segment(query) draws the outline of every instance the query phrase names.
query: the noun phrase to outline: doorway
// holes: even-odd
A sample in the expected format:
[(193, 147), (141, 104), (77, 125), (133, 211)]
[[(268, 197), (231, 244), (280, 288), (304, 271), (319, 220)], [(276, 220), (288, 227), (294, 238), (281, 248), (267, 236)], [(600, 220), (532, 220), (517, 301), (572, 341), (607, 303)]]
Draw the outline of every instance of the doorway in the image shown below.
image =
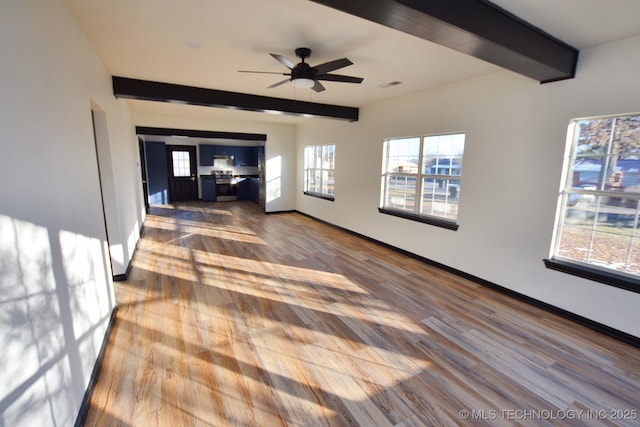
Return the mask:
[(149, 194), (147, 176), (147, 168), (146, 155), (145, 151), (144, 142), (142, 138), (138, 137), (139, 152), (141, 168), (141, 173), (143, 194), (144, 200), (145, 210), (148, 214), (150, 208), (149, 201)]
[(166, 145), (168, 173), (168, 185), (169, 199), (171, 202), (180, 201), (187, 201), (198, 200), (198, 189), (196, 155), (196, 146), (176, 145)]
[[(115, 210), (115, 195), (110, 152), (107, 119), (106, 113), (96, 106), (92, 104), (91, 113), (91, 118), (96, 165), (102, 212), (102, 219), (104, 224), (105, 232), (106, 244), (108, 252), (108, 262), (113, 280), (118, 280), (122, 275), (123, 263), (117, 261), (121, 260), (120, 253), (114, 252), (114, 248), (118, 246), (114, 244), (114, 238), (118, 225), (113, 214)], [(110, 306), (112, 306), (111, 295), (109, 292)], [(114, 266), (114, 255), (116, 255), (115, 262)]]

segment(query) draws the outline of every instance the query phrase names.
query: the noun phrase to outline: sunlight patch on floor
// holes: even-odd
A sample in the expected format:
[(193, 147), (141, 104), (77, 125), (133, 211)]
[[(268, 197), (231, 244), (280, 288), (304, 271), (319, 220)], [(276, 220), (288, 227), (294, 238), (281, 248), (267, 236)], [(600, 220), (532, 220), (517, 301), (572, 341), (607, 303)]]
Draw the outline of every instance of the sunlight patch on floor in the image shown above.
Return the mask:
[(197, 234), (201, 236), (217, 238), (236, 241), (238, 242), (264, 245), (266, 243), (249, 230), (241, 227), (235, 227), (223, 225), (209, 224), (204, 223), (197, 225), (198, 221), (192, 221), (186, 222), (182, 220), (177, 222), (171, 221), (167, 221), (163, 219), (147, 218), (145, 222), (145, 227), (154, 228), (172, 232), (180, 232), (186, 234)]

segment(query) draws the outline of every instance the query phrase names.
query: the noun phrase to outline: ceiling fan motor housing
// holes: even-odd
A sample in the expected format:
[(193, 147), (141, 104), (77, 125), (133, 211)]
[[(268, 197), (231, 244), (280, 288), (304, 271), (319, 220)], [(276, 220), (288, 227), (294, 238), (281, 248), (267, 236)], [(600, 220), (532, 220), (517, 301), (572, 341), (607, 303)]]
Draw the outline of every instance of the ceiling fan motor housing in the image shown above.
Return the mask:
[(295, 49), (295, 53), (302, 61), (294, 67), (291, 71), (291, 80), (295, 80), (301, 78), (316, 80), (317, 74), (311, 66), (305, 62), (305, 58), (309, 57), (311, 53), (311, 49), (303, 47)]
[(314, 69), (306, 63), (302, 62), (297, 65), (291, 70), (291, 81), (300, 78), (305, 78), (315, 80), (316, 78), (316, 73)]

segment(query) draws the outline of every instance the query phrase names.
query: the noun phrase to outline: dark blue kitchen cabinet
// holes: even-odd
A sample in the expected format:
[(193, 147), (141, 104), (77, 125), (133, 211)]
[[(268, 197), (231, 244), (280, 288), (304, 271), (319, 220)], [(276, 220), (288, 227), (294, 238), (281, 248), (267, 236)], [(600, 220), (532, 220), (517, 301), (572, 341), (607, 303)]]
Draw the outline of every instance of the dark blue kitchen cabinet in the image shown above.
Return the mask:
[(262, 147), (250, 147), (249, 150), (249, 161), (248, 159), (249, 166), (258, 166), (258, 161), (259, 149)]
[(259, 179), (252, 177), (248, 177), (239, 179), (237, 186), (237, 196), (238, 200), (247, 200), (252, 201), (258, 203), (259, 195)]
[(240, 200), (250, 200), (250, 185), (249, 178), (241, 178), (238, 182), (236, 187), (237, 191), (237, 199)]
[(199, 144), (199, 166), (214, 166), (215, 145)]
[(258, 166), (258, 157), (261, 151), (263, 152), (263, 147), (246, 147), (236, 147), (234, 162), (234, 166)]
[(260, 182), (258, 178), (249, 178), (250, 179), (249, 196), (249, 200), (250, 200), (256, 203), (259, 203), (259, 182)]
[(222, 145), (199, 144), (199, 166), (215, 166), (214, 156), (225, 163), (228, 159), (233, 158), (233, 166), (258, 166), (258, 157), (260, 153), (264, 153), (264, 147), (232, 146)]
[(235, 155), (236, 147), (223, 145), (215, 145), (214, 148), (214, 153), (216, 156), (229, 157), (230, 157)]
[(255, 162), (253, 161), (252, 150), (253, 147), (248, 147), (240, 146), (236, 147), (234, 161), (234, 166), (257, 166), (257, 156)]
[(165, 204), (169, 202), (168, 193), (169, 186), (168, 181), (167, 151), (165, 142), (159, 141), (148, 141), (144, 143), (146, 158), (147, 181), (148, 191), (148, 200), (150, 205), (159, 204)]
[(201, 176), (202, 198), (203, 201), (216, 201), (216, 185), (214, 176), (205, 176)]

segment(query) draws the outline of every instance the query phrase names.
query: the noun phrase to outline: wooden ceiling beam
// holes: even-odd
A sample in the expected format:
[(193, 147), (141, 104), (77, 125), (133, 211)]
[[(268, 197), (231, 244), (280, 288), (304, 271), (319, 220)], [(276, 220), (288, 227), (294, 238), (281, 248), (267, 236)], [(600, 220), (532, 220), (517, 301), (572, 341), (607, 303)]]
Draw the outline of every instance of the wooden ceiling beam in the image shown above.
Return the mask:
[(508, 12), (485, 0), (310, 0), (333, 8), (427, 40), (469, 55), (545, 83), (574, 77), (579, 51)]
[(321, 117), (352, 121), (357, 121), (359, 116), (359, 108), (349, 107), (254, 95), (189, 86), (112, 76), (114, 95), (119, 98), (175, 103), (271, 113), (275, 113), (311, 117)]
[(243, 141), (251, 141), (264, 142), (268, 139), (266, 134), (232, 132), (189, 129), (168, 128), (154, 127), (136, 126), (136, 134), (139, 135), (164, 136), (171, 136), (195, 138), (218, 139), (223, 139)]

